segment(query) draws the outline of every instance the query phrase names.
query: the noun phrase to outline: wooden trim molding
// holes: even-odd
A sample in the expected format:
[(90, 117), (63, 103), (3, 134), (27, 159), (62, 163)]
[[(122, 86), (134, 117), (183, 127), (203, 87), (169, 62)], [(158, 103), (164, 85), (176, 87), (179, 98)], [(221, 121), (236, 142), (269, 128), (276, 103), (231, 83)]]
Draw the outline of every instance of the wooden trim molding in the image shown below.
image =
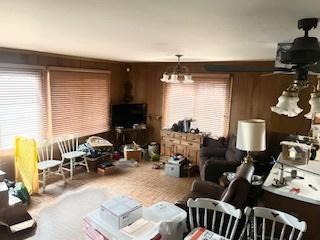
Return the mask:
[(78, 68), (62, 67), (48, 66), (47, 69), (49, 71), (62, 71), (75, 72), (79, 72), (96, 73), (100, 73), (111, 74), (111, 71), (107, 70), (93, 69)]

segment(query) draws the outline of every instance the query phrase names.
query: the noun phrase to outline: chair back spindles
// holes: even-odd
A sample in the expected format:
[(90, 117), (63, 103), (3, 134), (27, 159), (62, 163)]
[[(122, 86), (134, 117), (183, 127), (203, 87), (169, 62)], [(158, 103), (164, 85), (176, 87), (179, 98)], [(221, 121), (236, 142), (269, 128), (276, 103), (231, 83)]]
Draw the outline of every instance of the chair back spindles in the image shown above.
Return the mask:
[(212, 228), (210, 229), (214, 230), (215, 228), (216, 215), (216, 211), (214, 210), (213, 214), (212, 223)]
[[(276, 236), (276, 224), (282, 225), (281, 231), (280, 233), (279, 240), (285, 240), (286, 227), (289, 226), (291, 227), (290, 235), (289, 236), (289, 240), (299, 240), (302, 238), (303, 234), (306, 230), (306, 223), (289, 214), (277, 210), (261, 207), (255, 207), (252, 212), (251, 210), (248, 206), (245, 210), (245, 214), (247, 219), (251, 216), (251, 211), (253, 214), (253, 230), (254, 240), (258, 240), (258, 230), (259, 226), (263, 227), (262, 228), (261, 235), (261, 239), (263, 240), (267, 239), (274, 240), (276, 239), (275, 234)], [(270, 234), (267, 231), (267, 220), (272, 222)], [(258, 218), (262, 224), (258, 226)], [(247, 234), (249, 237), (249, 231), (247, 227)], [(296, 234), (297, 238), (294, 238)]]
[[(216, 200), (205, 198), (199, 198), (195, 200), (189, 199), (187, 203), (189, 210), (189, 221), (191, 230), (195, 228), (194, 223), (193, 209), (195, 209), (196, 216), (195, 217), (197, 227), (203, 226), (207, 228), (208, 226), (208, 210), (212, 210), (212, 227), (210, 230), (220, 235), (225, 237), (225, 239), (233, 239), (234, 237), (238, 222), (241, 217), (241, 211), (233, 206), (227, 203)], [(203, 220), (203, 225), (201, 224), (200, 219), (200, 213), (204, 213)], [(219, 221), (216, 220), (219, 215), (220, 217)], [(218, 231), (215, 230), (217, 222), (217, 227)], [(204, 211), (200, 211), (201, 208)], [(226, 230), (224, 226), (227, 226)]]
[(78, 149), (78, 135), (76, 134), (64, 134), (66, 135), (62, 135), (57, 138), (58, 143), (61, 154), (64, 154), (70, 152), (77, 151)]
[(222, 213), (221, 220), (220, 218), (219, 231), (219, 235), (223, 234), (222, 233), (222, 229), (224, 221), (225, 213)]
[(38, 162), (46, 161), (49, 160), (53, 160), (53, 150), (54, 142), (50, 140), (44, 140), (39, 144), (38, 151)]

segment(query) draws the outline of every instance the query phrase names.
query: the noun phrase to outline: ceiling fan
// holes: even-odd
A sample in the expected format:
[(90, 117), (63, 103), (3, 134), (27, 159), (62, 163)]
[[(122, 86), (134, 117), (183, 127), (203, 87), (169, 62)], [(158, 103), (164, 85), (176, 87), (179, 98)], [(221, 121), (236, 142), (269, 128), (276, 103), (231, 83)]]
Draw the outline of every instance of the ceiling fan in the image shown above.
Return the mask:
[(320, 74), (320, 49), (318, 39), (315, 37), (310, 37), (308, 32), (312, 29), (317, 27), (318, 22), (318, 18), (306, 18), (298, 20), (298, 29), (302, 29), (304, 32), (304, 37), (299, 37), (294, 39), (293, 43), (279, 43), (278, 46), (276, 58), (275, 65), (274, 67), (246, 66), (236, 65), (215, 65), (211, 64), (205, 65), (206, 72), (270, 72), (273, 74), (285, 73), (296, 74), (296, 79), (302, 82), (307, 81), (308, 74), (314, 74), (312, 73)]

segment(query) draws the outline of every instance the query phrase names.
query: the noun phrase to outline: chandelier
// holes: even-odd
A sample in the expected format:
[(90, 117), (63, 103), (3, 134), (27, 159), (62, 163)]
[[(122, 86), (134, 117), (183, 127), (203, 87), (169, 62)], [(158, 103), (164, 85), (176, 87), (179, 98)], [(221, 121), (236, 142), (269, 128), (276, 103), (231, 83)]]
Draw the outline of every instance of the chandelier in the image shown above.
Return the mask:
[(188, 67), (186, 66), (181, 65), (180, 58), (184, 55), (178, 54), (174, 55), (178, 58), (178, 61), (176, 66), (168, 68), (166, 72), (164, 73), (162, 78), (160, 80), (165, 83), (179, 83), (181, 82), (185, 84), (193, 83), (192, 77), (190, 74)]
[[(278, 102), (276, 105), (271, 107), (271, 111), (280, 114), (285, 115), (289, 117), (295, 117), (303, 111), (298, 105), (299, 97), (299, 92), (303, 89), (309, 87), (309, 82), (306, 78), (302, 80), (294, 80), (293, 84), (290, 85), (286, 90), (282, 92), (282, 95), (278, 98)], [(312, 119), (315, 113), (320, 113), (320, 75), (317, 75), (318, 79), (317, 86), (313, 86), (314, 90), (310, 95), (309, 105), (310, 103), (310, 112), (304, 115), (307, 119)]]

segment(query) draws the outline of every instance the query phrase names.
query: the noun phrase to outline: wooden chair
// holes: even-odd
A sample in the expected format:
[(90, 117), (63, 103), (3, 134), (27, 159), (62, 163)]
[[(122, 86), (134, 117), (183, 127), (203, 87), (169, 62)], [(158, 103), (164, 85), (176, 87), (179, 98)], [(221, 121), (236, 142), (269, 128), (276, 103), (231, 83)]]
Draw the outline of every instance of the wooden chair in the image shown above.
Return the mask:
[(38, 151), (38, 164), (39, 178), (39, 182), (42, 183), (43, 192), (45, 192), (46, 183), (47, 179), (50, 175), (58, 175), (62, 176), (63, 180), (66, 181), (62, 167), (62, 161), (60, 160), (55, 160), (53, 157), (53, 150), (54, 142), (50, 141), (51, 140), (46, 140), (39, 144)]
[[(58, 145), (60, 150), (63, 163), (62, 166), (63, 170), (71, 172), (70, 173), (70, 179), (74, 178), (73, 177), (73, 171), (76, 165), (78, 165), (85, 166), (88, 173), (89, 173), (89, 169), (88, 164), (85, 158), (83, 157), (87, 154), (85, 152), (81, 151), (78, 150), (78, 135), (72, 134), (65, 134), (67, 135), (62, 135), (58, 137)], [(78, 158), (82, 158), (82, 160), (78, 161), (75, 160)], [(66, 164), (65, 160), (70, 160)]]
[[(191, 230), (195, 228), (195, 227), (199, 227), (203, 226), (208, 229), (217, 234), (218, 234), (226, 239), (230, 240), (234, 239), (234, 235), (235, 235), (238, 224), (241, 217), (241, 210), (237, 209), (233, 206), (227, 203), (220, 201), (207, 198), (197, 198), (196, 200), (190, 199), (188, 200), (187, 204), (189, 211), (189, 221)], [(212, 210), (212, 219), (211, 230), (208, 223), (208, 210)], [(200, 209), (203, 209), (204, 212), (203, 217), (203, 225), (201, 224)], [(194, 223), (194, 213), (193, 209), (195, 209), (196, 215), (196, 226)]]
[[(285, 232), (291, 229), (289, 240), (293, 240), (294, 239), (299, 240), (302, 238), (303, 234), (306, 230), (307, 226), (306, 222), (302, 221), (291, 215), (280, 211), (268, 208), (260, 207), (255, 207), (252, 209), (247, 206), (244, 212), (248, 221), (252, 213), (253, 221), (253, 234), (254, 240), (260, 239), (264, 240), (268, 239), (273, 240), (277, 239), (282, 240), (286, 239), (285, 236)], [(271, 230), (271, 234), (267, 236), (267, 225), (266, 220), (270, 220), (267, 222), (270, 223)], [(276, 228), (281, 228), (280, 237), (278, 238), (275, 237), (276, 233)], [(262, 227), (261, 236), (258, 232), (259, 225), (258, 222), (260, 219)], [(247, 225), (247, 236), (251, 235), (250, 234), (250, 225)]]

